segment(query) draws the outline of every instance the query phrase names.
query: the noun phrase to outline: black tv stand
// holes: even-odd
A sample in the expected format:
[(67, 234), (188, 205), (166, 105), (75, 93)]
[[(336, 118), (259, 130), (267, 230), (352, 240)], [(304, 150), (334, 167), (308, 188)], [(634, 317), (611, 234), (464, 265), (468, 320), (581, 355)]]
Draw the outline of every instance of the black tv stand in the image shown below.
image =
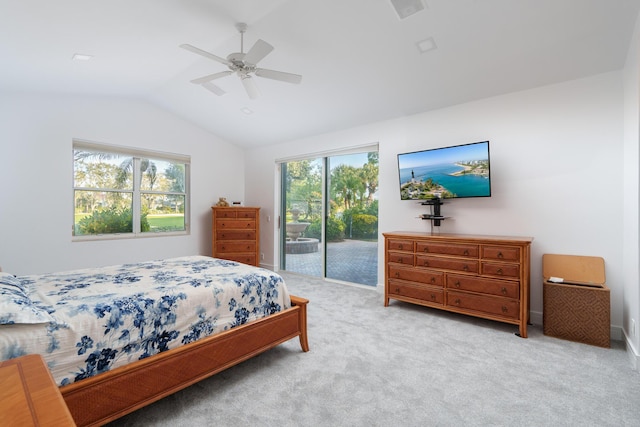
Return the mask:
[(440, 226), (442, 220), (447, 219), (441, 215), (441, 211), (440, 207), (444, 202), (439, 198), (434, 198), (430, 199), (421, 202), (421, 206), (422, 205), (432, 206), (432, 210), (431, 214), (424, 214), (420, 217), (424, 220), (430, 220), (433, 226)]

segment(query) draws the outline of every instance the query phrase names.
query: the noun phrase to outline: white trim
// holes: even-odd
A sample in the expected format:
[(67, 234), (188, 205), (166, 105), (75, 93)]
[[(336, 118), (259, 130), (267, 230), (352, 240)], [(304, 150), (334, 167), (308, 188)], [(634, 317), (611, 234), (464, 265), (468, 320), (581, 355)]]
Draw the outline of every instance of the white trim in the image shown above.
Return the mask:
[(635, 371), (640, 372), (640, 353), (634, 348), (632, 339), (624, 332), (624, 341), (628, 357), (631, 367)]
[(72, 145), (74, 150), (78, 148), (87, 150), (104, 152), (105, 151), (128, 155), (135, 157), (150, 158), (160, 160), (168, 160), (177, 162), (190, 164), (191, 156), (187, 155), (144, 149), (139, 149), (121, 146), (78, 139), (73, 139)]
[(379, 143), (376, 143), (370, 144), (366, 144), (337, 149), (318, 152), (308, 153), (288, 157), (278, 158), (274, 161), (277, 163), (282, 163), (305, 160), (321, 157), (329, 157), (341, 155), (364, 153), (365, 152), (379, 152)]

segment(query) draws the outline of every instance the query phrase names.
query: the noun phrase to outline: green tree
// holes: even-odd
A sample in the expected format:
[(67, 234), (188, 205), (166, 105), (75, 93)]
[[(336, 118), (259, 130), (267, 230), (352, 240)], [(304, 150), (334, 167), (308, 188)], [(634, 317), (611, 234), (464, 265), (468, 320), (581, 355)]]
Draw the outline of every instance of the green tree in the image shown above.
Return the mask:
[(335, 167), (331, 173), (331, 186), (333, 191), (333, 195), (336, 199), (337, 202), (341, 201), (344, 209), (350, 209), (356, 200), (358, 195), (363, 193), (365, 186), (356, 168), (352, 166), (342, 164)]
[(368, 155), (368, 162), (364, 164), (360, 171), (361, 178), (364, 182), (367, 190), (368, 196), (367, 202), (369, 203), (373, 202), (374, 198), (374, 194), (376, 193), (378, 186), (379, 167), (378, 164), (378, 152), (369, 152)]
[(286, 208), (288, 213), (295, 208), (303, 211), (303, 216), (299, 219), (307, 221), (312, 221), (321, 218), (321, 202), (322, 186), (321, 163), (308, 160), (292, 162), (286, 164), (285, 184), (287, 193), (286, 198), (287, 205)]

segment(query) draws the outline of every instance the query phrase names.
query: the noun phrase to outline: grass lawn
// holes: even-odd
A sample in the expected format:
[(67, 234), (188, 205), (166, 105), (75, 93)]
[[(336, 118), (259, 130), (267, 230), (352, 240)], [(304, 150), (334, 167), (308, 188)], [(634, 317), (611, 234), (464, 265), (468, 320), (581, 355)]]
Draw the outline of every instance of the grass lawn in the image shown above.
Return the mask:
[[(154, 215), (147, 215), (147, 219), (152, 231), (164, 230), (169, 231), (179, 231), (184, 230), (184, 214), (156, 214)], [(75, 214), (76, 225), (83, 218), (90, 215), (89, 214), (83, 213), (79, 213)]]
[(152, 231), (157, 230), (184, 230), (184, 214), (162, 214), (160, 215), (147, 215), (147, 219), (150, 225)]

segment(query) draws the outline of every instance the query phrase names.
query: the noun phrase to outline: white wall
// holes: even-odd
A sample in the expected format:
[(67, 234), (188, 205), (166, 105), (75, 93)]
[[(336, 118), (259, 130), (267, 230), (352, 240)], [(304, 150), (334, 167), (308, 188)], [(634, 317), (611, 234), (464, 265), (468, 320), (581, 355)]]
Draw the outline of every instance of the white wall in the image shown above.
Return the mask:
[[(555, 253), (600, 256), (605, 258), (607, 279), (611, 290), (613, 338), (621, 339), (624, 280), (623, 267), (623, 95), (622, 72), (612, 72), (593, 77), (506, 95), (389, 121), (249, 151), (246, 156), (246, 201), (277, 214), (274, 160), (278, 158), (353, 145), (380, 142), (379, 232), (398, 230), (428, 231), (428, 224), (415, 218), (425, 210), (415, 202), (400, 202), (396, 154), (403, 152), (487, 140), (491, 141), (492, 198), (462, 199), (446, 203), (442, 208), (445, 215), (453, 217), (442, 224), (440, 232), (531, 236), (535, 238), (532, 248), (531, 301), (532, 321), (541, 324), (542, 300), (541, 256), (545, 253)], [(265, 265), (277, 265), (274, 223), (269, 224), (261, 223), (261, 249), (265, 254)], [(379, 283), (383, 282), (383, 251), (379, 244)]]
[[(627, 344), (630, 350), (632, 364), (637, 370), (640, 364), (640, 300), (639, 281), (640, 273), (638, 265), (640, 259), (639, 250), (639, 236), (638, 223), (640, 219), (639, 212), (639, 182), (640, 178), (638, 166), (640, 162), (639, 147), (640, 135), (640, 18), (639, 16), (631, 42), (624, 74), (625, 95), (624, 100), (624, 120), (625, 124), (624, 133), (624, 193), (625, 197), (624, 212), (624, 291), (623, 324)], [(631, 326), (635, 320), (635, 332)]]
[[(4, 270), (17, 274), (30, 274), (186, 255), (211, 254), (211, 206), (219, 197), (242, 198), (244, 190), (243, 154), (241, 150), (194, 126), (148, 103), (117, 98), (99, 98), (3, 94), (0, 98), (0, 151), (2, 160), (0, 170), (0, 264)], [(72, 162), (72, 142), (74, 138), (103, 143), (191, 155), (192, 162), (191, 173), (191, 234), (186, 236), (83, 242), (71, 242), (71, 228), (73, 221)]]

